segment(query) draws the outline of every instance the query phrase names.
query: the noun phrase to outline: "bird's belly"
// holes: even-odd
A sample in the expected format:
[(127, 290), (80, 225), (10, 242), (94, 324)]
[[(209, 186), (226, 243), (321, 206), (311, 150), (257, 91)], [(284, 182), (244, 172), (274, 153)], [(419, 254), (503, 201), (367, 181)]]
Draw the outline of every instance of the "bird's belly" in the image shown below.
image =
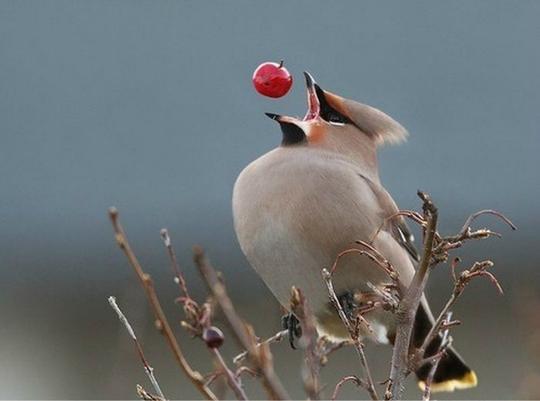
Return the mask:
[[(327, 219), (323, 217), (316, 219), (307, 218), (303, 220), (293, 219), (276, 218), (274, 214), (267, 214), (262, 211), (258, 214), (258, 229), (249, 240), (249, 245), (243, 248), (251, 264), (281, 304), (288, 310), (292, 285), (302, 290), (317, 318), (320, 331), (336, 338), (348, 338), (343, 326), (329, 302), (328, 291), (322, 276), (322, 268), (330, 269), (334, 264), (339, 253), (352, 247), (360, 247), (353, 242), (359, 240), (369, 241), (368, 236), (362, 233), (372, 232), (361, 225), (362, 220), (359, 216), (355, 222), (351, 221), (337, 224), (338, 218)], [(337, 263), (333, 279), (334, 287), (337, 295), (368, 290), (367, 282), (377, 285), (386, 279), (386, 275), (366, 257), (355, 252), (341, 257)], [(384, 328), (373, 320), (375, 331), (369, 335), (378, 341), (382, 341), (387, 337)], [(378, 314), (374, 314), (375, 319), (380, 321)]]
[[(311, 163), (293, 165), (288, 164), (276, 165), (261, 171), (260, 166), (248, 168), (248, 172), (242, 174), (236, 184), (233, 199), (235, 226), (240, 245), (249, 262), (282, 305), (288, 309), (292, 285), (302, 290), (320, 323), (331, 330), (334, 324), (324, 316), (337, 316), (329, 303), (328, 292), (322, 276), (322, 268), (330, 269), (340, 252), (357, 245), (356, 240), (369, 241), (383, 222), (382, 213), (371, 187), (352, 169), (338, 166), (330, 170), (326, 164), (321, 166)], [(334, 286), (338, 296), (346, 292), (367, 290), (367, 281), (376, 285), (386, 280), (386, 275), (367, 258), (358, 254), (349, 254), (340, 259), (334, 278)], [(335, 337), (344, 337), (347, 333), (337, 332)]]

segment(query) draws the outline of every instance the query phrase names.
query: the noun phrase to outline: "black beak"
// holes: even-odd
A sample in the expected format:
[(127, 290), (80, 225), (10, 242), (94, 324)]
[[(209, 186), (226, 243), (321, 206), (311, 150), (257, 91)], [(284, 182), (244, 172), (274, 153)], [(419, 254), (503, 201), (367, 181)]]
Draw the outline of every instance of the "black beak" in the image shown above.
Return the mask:
[(308, 72), (304, 70), (304, 75), (306, 83), (307, 91), (308, 105), (308, 109), (304, 118), (304, 120), (311, 120), (319, 117), (320, 113), (320, 108), (321, 100), (320, 96), (325, 97), (322, 91), (316, 83), (312, 75)]
[(281, 117), (283, 116), (277, 114), (271, 113), (265, 113), (265, 115), (271, 119), (279, 122)]
[(290, 117), (284, 117), (280, 115), (272, 113), (265, 113), (269, 118), (279, 123), (283, 135), (282, 140), (282, 146), (288, 146), (301, 144), (306, 142), (306, 136), (303, 130), (292, 121)]
[(316, 82), (313, 77), (309, 72), (305, 71), (304, 70), (304, 75), (306, 83), (306, 87), (309, 89), (311, 89), (316, 83)]

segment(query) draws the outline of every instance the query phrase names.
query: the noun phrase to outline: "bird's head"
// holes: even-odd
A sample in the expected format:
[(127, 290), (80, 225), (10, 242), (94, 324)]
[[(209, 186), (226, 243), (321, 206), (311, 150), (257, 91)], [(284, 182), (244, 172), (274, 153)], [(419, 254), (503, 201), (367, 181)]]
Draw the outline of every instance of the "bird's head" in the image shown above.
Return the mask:
[(386, 142), (400, 142), (406, 138), (407, 132), (403, 126), (381, 111), (370, 106), (344, 98), (321, 88), (308, 72), (304, 72), (307, 90), (308, 109), (304, 119), (267, 113), (267, 116), (279, 123), (283, 134), (282, 146), (308, 146), (319, 147), (346, 153), (355, 152), (357, 147), (374, 149), (379, 145)]

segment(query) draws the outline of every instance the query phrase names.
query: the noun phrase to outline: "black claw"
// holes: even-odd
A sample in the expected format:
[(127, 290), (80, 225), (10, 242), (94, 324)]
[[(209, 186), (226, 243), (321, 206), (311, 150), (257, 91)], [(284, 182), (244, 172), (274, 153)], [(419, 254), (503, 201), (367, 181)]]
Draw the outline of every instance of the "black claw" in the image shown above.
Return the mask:
[(289, 343), (292, 349), (296, 349), (295, 343), (296, 339), (298, 339), (302, 336), (302, 332), (299, 320), (296, 317), (292, 312), (282, 316), (282, 328), (288, 330)]
[(354, 313), (355, 309), (357, 306), (354, 300), (354, 295), (350, 292), (346, 292), (338, 296), (338, 300), (348, 318), (351, 319), (354, 317)]

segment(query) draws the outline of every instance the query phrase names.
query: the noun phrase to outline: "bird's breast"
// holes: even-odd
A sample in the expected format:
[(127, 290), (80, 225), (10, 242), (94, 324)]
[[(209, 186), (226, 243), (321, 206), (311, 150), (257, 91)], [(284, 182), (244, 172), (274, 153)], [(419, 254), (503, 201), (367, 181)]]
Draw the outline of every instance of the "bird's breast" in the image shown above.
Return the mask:
[[(235, 227), (240, 245), (250, 263), (281, 303), (286, 306), (290, 296), (290, 289), (293, 285), (302, 289), (316, 309), (327, 305), (328, 296), (321, 274), (322, 268), (331, 266), (338, 253), (350, 246), (358, 239), (366, 240), (379, 226), (382, 221), (376, 200), (369, 186), (362, 180), (351, 166), (304, 154), (280, 156), (270, 154), (254, 162), (241, 173), (235, 185), (233, 197), (233, 207)], [(366, 282), (358, 270), (352, 270), (351, 264), (362, 265), (357, 258), (346, 257), (343, 261), (343, 272), (336, 276), (338, 288), (345, 286), (356, 286)]]

